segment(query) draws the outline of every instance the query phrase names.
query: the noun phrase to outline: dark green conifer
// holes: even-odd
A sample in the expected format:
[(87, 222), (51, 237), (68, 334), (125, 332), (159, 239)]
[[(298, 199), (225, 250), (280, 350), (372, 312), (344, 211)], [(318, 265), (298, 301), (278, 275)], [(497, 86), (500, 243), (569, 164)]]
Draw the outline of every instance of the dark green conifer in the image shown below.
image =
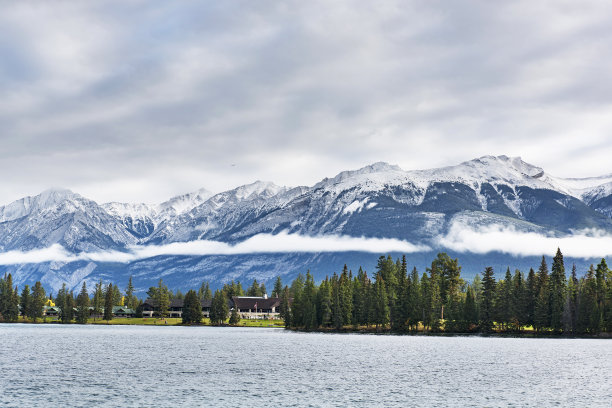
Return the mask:
[(77, 308), (76, 319), (77, 324), (86, 324), (89, 316), (89, 295), (86, 286), (86, 282), (83, 282), (81, 291), (77, 297), (76, 308)]
[(198, 296), (194, 290), (189, 290), (185, 296), (183, 303), (182, 320), (182, 324), (200, 324), (202, 320), (202, 305), (200, 300)]
[(494, 306), (495, 308), (494, 300), (496, 296), (496, 283), (493, 268), (491, 267), (486, 267), (483, 273), (482, 282), (482, 291), (480, 309), (480, 328), (482, 332), (490, 332), (493, 328), (493, 324)]
[(105, 293), (104, 312), (103, 316), (104, 320), (108, 321), (112, 320), (113, 316), (112, 311), (114, 305), (113, 304), (113, 284), (109, 283), (108, 287), (106, 289)]

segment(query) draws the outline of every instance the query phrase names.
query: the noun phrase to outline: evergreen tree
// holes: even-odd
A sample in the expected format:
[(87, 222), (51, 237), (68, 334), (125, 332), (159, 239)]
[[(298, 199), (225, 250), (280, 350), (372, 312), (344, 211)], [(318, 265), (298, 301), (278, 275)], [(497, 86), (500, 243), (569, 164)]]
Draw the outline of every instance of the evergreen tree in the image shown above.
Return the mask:
[(292, 326), (291, 317), (291, 313), (289, 301), (290, 296), (289, 289), (286, 285), (282, 292), (281, 299), (279, 314), (279, 316), (284, 322), (286, 328)]
[(87, 283), (83, 282), (81, 291), (77, 298), (76, 307), (77, 305), (76, 322), (79, 324), (86, 324), (89, 316), (89, 295), (87, 291), (86, 284)]
[(411, 272), (410, 279), (410, 289), (407, 295), (408, 297), (408, 309), (409, 307), (408, 319), (411, 330), (416, 331), (418, 328), (418, 322), (422, 319), (421, 306), (421, 286), (418, 272), (415, 266)]
[(301, 315), (302, 319), (298, 324), (308, 330), (315, 328), (317, 324), (316, 313), (316, 309), (313, 310), (313, 306), (315, 306), (316, 290), (313, 277), (309, 271), (307, 271), (306, 278), (302, 295), (300, 298), (300, 302), (299, 307), (301, 307), (302, 311)]
[(471, 332), (478, 323), (478, 318), (477, 314), (476, 301), (472, 285), (468, 285), (466, 295), (463, 313), (463, 319), (465, 323), (465, 329)]
[(71, 323), (74, 318), (74, 305), (75, 307), (74, 295), (72, 291), (68, 292), (67, 293), (65, 299), (66, 308), (65, 313), (65, 323)]
[[(17, 288), (13, 289), (12, 275), (10, 273), (1, 278), (0, 279), (0, 318), (6, 322), (15, 322), (18, 320), (19, 312), (19, 298)], [(14, 296), (16, 292), (18, 296)]]
[(229, 324), (234, 325), (236, 325), (240, 323), (240, 316), (236, 307), (235, 307), (233, 308), (232, 308), (229, 321)]
[(317, 292), (317, 317), (318, 325), (322, 326), (327, 327), (331, 326), (332, 320), (332, 304), (331, 297), (332, 295), (330, 282), (328, 277), (321, 283)]
[(216, 325), (222, 325), (226, 318), (229, 312), (229, 308), (227, 298), (223, 290), (216, 290), (212, 300), (211, 308), (210, 313), (210, 318), (211, 324)]
[(527, 306), (528, 302), (526, 284), (521, 271), (517, 269), (515, 272), (513, 279), (512, 297), (513, 307), (513, 321), (516, 325), (515, 329), (520, 330), (527, 322), (528, 317)]
[(381, 327), (384, 329), (389, 322), (390, 316), (389, 306), (386, 288), (383, 277), (379, 276), (376, 280), (374, 286), (374, 322), (378, 331)]
[(278, 275), (275, 281), (272, 297), (275, 297), (280, 298), (282, 294), (283, 288), (283, 287), (280, 275), (279, 277)]
[(129, 308), (135, 308), (135, 303), (136, 299), (134, 295), (134, 289), (135, 291), (132, 281), (132, 275), (130, 275), (128, 282), (128, 284), (125, 290), (125, 305)]
[(111, 283), (110, 282), (105, 292), (104, 312), (103, 316), (104, 320), (108, 321), (112, 320), (113, 316), (112, 312), (113, 306), (113, 284)]
[(576, 267), (574, 263), (570, 277), (568, 280), (563, 312), (563, 331), (567, 333), (574, 333), (576, 330), (577, 304), (578, 290), (578, 280), (576, 274)]
[(260, 287), (256, 279), (254, 279), (252, 284), (247, 291), (247, 296), (251, 296), (254, 297), (260, 296)]
[(158, 283), (157, 289), (155, 292), (155, 297), (154, 299), (157, 305), (159, 312), (159, 317), (163, 319), (167, 317), (168, 311), (170, 304), (170, 293), (166, 285), (164, 284), (161, 278)]
[(37, 281), (33, 289), (31, 298), (30, 302), (30, 306), (29, 317), (36, 321), (43, 316), (43, 310), (46, 300), (46, 296), (45, 291), (40, 281)]
[(62, 323), (68, 323), (71, 321), (67, 318), (70, 316), (67, 309), (67, 296), (68, 292), (65, 283), (63, 283), (62, 287), (57, 293), (55, 301), (56, 305), (59, 309), (59, 318)]
[(123, 305), (121, 292), (118, 287), (117, 285), (112, 285), (112, 291), (113, 299), (112, 297), (113, 305), (114, 306), (121, 306)]
[(494, 300), (496, 296), (496, 283), (493, 268), (491, 267), (486, 267), (483, 273), (482, 282), (482, 292), (480, 308), (480, 329), (484, 332), (490, 332), (493, 328)]
[(537, 275), (537, 295), (535, 304), (534, 321), (534, 327), (538, 332), (550, 326), (550, 301), (549, 282), (548, 269), (545, 258), (543, 255)]
[(344, 268), (339, 280), (339, 290), (340, 302), (342, 321), (342, 325), (351, 325), (351, 321), (353, 305), (352, 286), (352, 279), (350, 278), (348, 269), (345, 263)]
[(550, 306), (550, 318), (551, 316), (550, 326), (554, 331), (559, 332), (563, 327), (563, 310), (565, 303), (566, 280), (563, 256), (559, 248), (553, 260), (552, 271), (550, 277), (550, 298), (549, 302)]
[(497, 321), (501, 326), (503, 330), (507, 330), (513, 316), (513, 285), (511, 272), (508, 266), (505, 276), (505, 278), (497, 283), (497, 287), (496, 312), (495, 316)]
[(183, 304), (182, 320), (182, 324), (200, 324), (202, 320), (202, 307), (201, 302), (198, 296), (194, 290), (189, 290), (185, 296)]
[(104, 305), (104, 293), (102, 280), (98, 280), (100, 281), (95, 285), (94, 294), (92, 302), (94, 320), (95, 322), (96, 317), (102, 314), (102, 310)]
[(534, 326), (535, 308), (536, 300), (538, 292), (538, 280), (534, 270), (531, 267), (527, 278), (526, 284), (525, 303), (526, 303), (525, 322), (526, 325)]
[(22, 291), (20, 301), (20, 309), (21, 313), (25, 321), (25, 318), (29, 318), (32, 308), (31, 304), (32, 300), (30, 289), (29, 285), (25, 285)]
[(199, 290), (198, 291), (198, 296), (201, 301), (206, 300), (212, 300), (212, 293), (208, 282), (202, 282), (202, 283)]

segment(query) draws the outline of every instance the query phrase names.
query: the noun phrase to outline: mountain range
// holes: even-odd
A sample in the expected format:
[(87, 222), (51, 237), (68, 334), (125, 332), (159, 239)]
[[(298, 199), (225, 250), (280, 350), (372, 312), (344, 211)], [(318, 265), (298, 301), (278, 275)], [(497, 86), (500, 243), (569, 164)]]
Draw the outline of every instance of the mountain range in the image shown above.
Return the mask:
[[(41, 280), (45, 286), (56, 290), (64, 282), (75, 288), (84, 280), (90, 285), (100, 279), (123, 283), (131, 274), (141, 292), (162, 277), (173, 288), (195, 287), (206, 278), (216, 287), (231, 279), (270, 281), (278, 274), (287, 282), (310, 267), (317, 277), (341, 268), (343, 263), (353, 259), (372, 269), (378, 255), (357, 250), (351, 252), (275, 251), (273, 247), (263, 253), (217, 254), (158, 254), (125, 261), (82, 256), (89, 253), (129, 253), (136, 248), (158, 248), (179, 243), (210, 241), (234, 246), (257, 236), (352, 237), (402, 240), (429, 250), (411, 256), (423, 260), (433, 252), (444, 249), (439, 239), (447, 234), (453, 226), (462, 225), (473, 228), (495, 225), (552, 236), (564, 236), (584, 229), (612, 233), (612, 175), (588, 178), (558, 178), (518, 157), (484, 156), (458, 165), (427, 170), (405, 171), (394, 165), (378, 163), (323, 179), (314, 185), (289, 188), (261, 181), (216, 194), (203, 189), (173, 198), (160, 204), (107, 203), (99, 204), (69, 190), (53, 189), (0, 207), (0, 253), (17, 253), (59, 248), (65, 256), (34, 261), (4, 261), (0, 271), (13, 273), (15, 281), (20, 284)], [(475, 269), (483, 260), (471, 254), (470, 259), (478, 258)]]

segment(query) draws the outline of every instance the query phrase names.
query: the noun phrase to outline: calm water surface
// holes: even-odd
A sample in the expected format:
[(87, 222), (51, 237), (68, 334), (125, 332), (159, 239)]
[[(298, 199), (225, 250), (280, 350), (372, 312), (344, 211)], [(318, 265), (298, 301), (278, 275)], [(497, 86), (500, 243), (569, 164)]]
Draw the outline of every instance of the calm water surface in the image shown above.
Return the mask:
[(612, 341), (584, 339), (537, 339), (309, 334), (288, 332), (278, 329), (192, 327), (13, 325), (1, 324), (0, 332), (0, 406), (45, 407), (81, 406), (212, 406), (216, 407), (305, 406), (320, 407), (481, 406), (561, 406), (612, 407)]

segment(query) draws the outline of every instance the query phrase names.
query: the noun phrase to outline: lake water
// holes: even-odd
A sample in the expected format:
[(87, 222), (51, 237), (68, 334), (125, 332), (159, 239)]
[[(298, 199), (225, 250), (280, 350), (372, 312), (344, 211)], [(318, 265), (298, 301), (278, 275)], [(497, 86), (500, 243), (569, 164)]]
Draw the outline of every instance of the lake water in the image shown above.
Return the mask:
[(102, 326), (1, 324), (0, 332), (0, 406), (45, 407), (83, 406), (151, 406), (274, 407), (297, 406), (330, 407), (361, 406), (365, 407), (446, 406), (561, 406), (612, 407), (612, 340), (578, 339), (534, 339), (467, 337), (391, 336), (297, 333), (276, 329), (192, 327)]

